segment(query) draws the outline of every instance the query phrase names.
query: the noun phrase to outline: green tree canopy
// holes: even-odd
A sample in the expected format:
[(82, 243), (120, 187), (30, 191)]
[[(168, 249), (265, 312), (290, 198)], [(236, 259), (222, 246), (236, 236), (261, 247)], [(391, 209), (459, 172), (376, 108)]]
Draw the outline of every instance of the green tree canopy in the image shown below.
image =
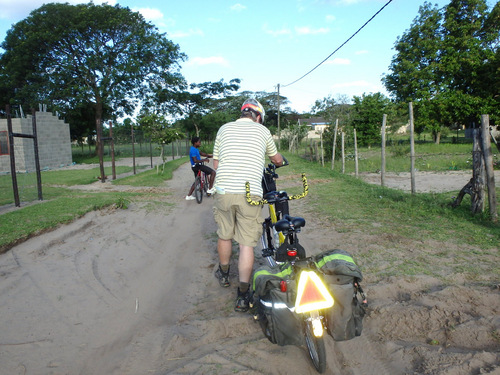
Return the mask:
[(427, 2), (419, 8), (419, 13), (407, 31), (396, 41), (395, 48), (397, 53), (392, 59), (389, 69), (391, 73), (385, 76), (383, 80), (387, 89), (397, 101), (413, 101), (416, 115), (415, 125), (420, 128), (424, 127), (433, 132), (437, 141), (441, 126), (451, 126), (457, 123), (464, 124), (478, 123), (481, 114), (488, 113), (494, 119), (500, 116), (500, 99), (498, 85), (499, 66), (498, 53), (500, 38), (500, 5), (499, 1), (490, 12), (485, 0), (451, 0), (448, 5), (440, 9)]
[(383, 115), (392, 112), (391, 103), (390, 99), (379, 93), (365, 95), (364, 93), (361, 97), (354, 96), (354, 100), (352, 118), (352, 126), (356, 129), (357, 133), (358, 143), (364, 146), (368, 145), (379, 144), (381, 140), (381, 127)]
[(159, 98), (159, 103), (163, 103), (172, 100), (176, 101), (176, 114), (183, 116), (182, 120), (178, 120), (178, 125), (192, 135), (200, 136), (203, 132), (205, 137), (212, 135), (213, 129), (202, 127), (207, 124), (207, 120), (202, 122), (204, 116), (218, 112), (225, 112), (226, 108), (225, 103), (227, 98), (232, 96), (239, 88), (240, 79), (232, 79), (227, 83), (222, 80), (215, 82), (194, 83), (189, 86), (189, 90), (173, 93), (167, 90), (161, 92)]
[(1, 46), (6, 51), (0, 56), (1, 92), (11, 103), (33, 107), (39, 103), (45, 103), (50, 108), (66, 114), (77, 108), (90, 104), (94, 110), (95, 120), (100, 121), (104, 115), (115, 117), (132, 113), (141, 101), (148, 102), (159, 91), (171, 90), (176, 92), (185, 82), (179, 71), (179, 62), (185, 58), (178, 46), (170, 41), (138, 13), (122, 6), (96, 5), (92, 3), (75, 5), (52, 3), (41, 6), (11, 28)]

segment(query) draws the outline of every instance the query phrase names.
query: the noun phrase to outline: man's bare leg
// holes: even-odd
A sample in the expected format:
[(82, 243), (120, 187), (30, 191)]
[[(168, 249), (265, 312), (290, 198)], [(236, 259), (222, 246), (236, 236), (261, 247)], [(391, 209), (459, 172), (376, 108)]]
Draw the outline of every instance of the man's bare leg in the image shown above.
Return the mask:
[(239, 260), (238, 267), (239, 275), (239, 279), (240, 283), (245, 283), (249, 284), (251, 276), (253, 270), (254, 258), (254, 248), (250, 246), (240, 245)]

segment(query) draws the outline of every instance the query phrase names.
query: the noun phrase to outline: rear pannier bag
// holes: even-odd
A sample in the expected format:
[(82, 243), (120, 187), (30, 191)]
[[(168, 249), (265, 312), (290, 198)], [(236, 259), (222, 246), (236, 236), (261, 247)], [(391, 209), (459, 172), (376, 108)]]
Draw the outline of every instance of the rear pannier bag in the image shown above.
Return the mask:
[(336, 249), (323, 252), (315, 257), (316, 266), (320, 271), (327, 286), (334, 300), (334, 306), (326, 311), (327, 325), (328, 333), (333, 337), (335, 341), (342, 341), (349, 340), (361, 334), (363, 326), (362, 321), (365, 315), (366, 299), (360, 285), (362, 278), (362, 273), (350, 254), (343, 250)]
[[(265, 336), (273, 343), (281, 346), (288, 345), (302, 345), (303, 337), (300, 317), (293, 311), (295, 298), (295, 294), (294, 281), (290, 282), (288, 278), (292, 271), (290, 265), (284, 266), (286, 267), (273, 269), (265, 266), (260, 268), (255, 272), (253, 282), (254, 293), (253, 296), (253, 309), (254, 317), (259, 323)], [(280, 287), (281, 280), (287, 282), (287, 292), (281, 292)]]

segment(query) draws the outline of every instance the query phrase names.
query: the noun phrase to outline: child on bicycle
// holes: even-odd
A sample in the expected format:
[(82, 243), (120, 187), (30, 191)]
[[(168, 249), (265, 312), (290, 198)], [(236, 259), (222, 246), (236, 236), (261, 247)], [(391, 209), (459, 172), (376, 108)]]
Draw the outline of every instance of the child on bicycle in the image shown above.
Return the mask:
[[(191, 166), (194, 173), (195, 179), (197, 175), (199, 170), (203, 171), (209, 178), (209, 189), (207, 193), (211, 194), (215, 193), (215, 189), (213, 186), (215, 180), (216, 172), (211, 168), (203, 164), (205, 162), (209, 162), (209, 160), (213, 155), (202, 152), (199, 149), (201, 145), (201, 141), (200, 137), (194, 136), (191, 140), (192, 145), (189, 152)], [(187, 200), (195, 200), (196, 198), (192, 195), (194, 191), (195, 185), (193, 182), (188, 194), (185, 198)], [(201, 160), (201, 156), (207, 157), (205, 159)]]

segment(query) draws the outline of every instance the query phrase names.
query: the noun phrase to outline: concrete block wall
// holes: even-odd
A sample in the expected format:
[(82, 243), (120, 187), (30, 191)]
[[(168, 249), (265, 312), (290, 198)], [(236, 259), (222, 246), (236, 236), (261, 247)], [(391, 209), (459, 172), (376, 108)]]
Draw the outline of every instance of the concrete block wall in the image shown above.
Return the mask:
[[(40, 165), (41, 169), (50, 168), (48, 169), (58, 168), (62, 166), (70, 165), (72, 162), (71, 143), (69, 125), (49, 112), (35, 112), (37, 129)], [(24, 138), (15, 137), (14, 142), (15, 147), (16, 171), (35, 171), (33, 140)], [(13, 133), (32, 134), (32, 116), (28, 114), (27, 118), (18, 118), (12, 119)], [(0, 172), (10, 172), (10, 155), (0, 155)], [(0, 120), (0, 131), (7, 130), (7, 120)]]

